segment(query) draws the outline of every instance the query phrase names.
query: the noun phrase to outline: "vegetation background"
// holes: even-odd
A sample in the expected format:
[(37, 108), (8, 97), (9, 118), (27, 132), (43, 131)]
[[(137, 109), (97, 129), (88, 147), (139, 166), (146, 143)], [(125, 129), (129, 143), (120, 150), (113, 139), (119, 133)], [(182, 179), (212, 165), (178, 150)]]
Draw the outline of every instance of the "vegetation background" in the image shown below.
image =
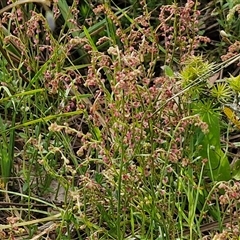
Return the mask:
[(240, 164), (239, 159), (239, 133), (240, 123), (238, 119), (240, 84), (239, 68), (240, 60), (240, 17), (240, 1), (229, 0), (193, 1), (122, 0), (118, 1), (70, 0), (20, 0), (16, 1), (2, 0), (0, 4), (1, 9), (0, 32), (0, 175), (0, 239), (125, 239), (129, 240), (146, 239), (239, 239)]

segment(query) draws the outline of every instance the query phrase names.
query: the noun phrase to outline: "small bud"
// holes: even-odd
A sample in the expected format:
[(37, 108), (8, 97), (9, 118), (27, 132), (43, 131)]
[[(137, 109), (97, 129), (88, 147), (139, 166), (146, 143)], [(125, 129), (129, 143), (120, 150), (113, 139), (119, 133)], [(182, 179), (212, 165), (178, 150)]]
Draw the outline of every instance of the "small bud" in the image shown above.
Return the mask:
[(228, 35), (224, 30), (221, 30), (220, 33), (221, 37), (227, 37), (225, 38), (229, 37), (229, 33)]

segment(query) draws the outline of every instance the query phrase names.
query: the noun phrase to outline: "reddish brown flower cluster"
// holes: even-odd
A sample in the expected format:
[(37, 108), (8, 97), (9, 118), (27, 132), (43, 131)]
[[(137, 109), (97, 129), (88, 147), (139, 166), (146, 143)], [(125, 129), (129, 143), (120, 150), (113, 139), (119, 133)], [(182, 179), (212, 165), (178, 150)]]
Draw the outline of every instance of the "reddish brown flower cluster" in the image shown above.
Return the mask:
[(180, 54), (180, 58), (182, 62), (188, 57), (194, 55), (195, 51), (201, 43), (207, 43), (211, 40), (209, 38), (199, 35), (199, 29), (200, 25), (199, 21), (200, 11), (196, 10), (197, 6), (195, 2), (191, 0), (188, 0), (184, 7), (180, 7), (175, 4), (171, 5), (162, 6), (161, 11), (159, 16), (160, 24), (159, 31), (160, 29), (159, 35), (164, 38), (164, 43), (166, 52), (167, 62), (172, 61), (172, 60), (176, 53)]
[(225, 182), (227, 183), (222, 182), (218, 187), (219, 189), (223, 189), (224, 190), (224, 194), (222, 194), (219, 198), (219, 200), (220, 204), (224, 205), (238, 202), (239, 204), (240, 200), (240, 183), (236, 181), (231, 181), (233, 182)]
[[(222, 61), (226, 61), (230, 59), (232, 59), (240, 53), (240, 42), (238, 41), (236, 41), (228, 47), (228, 52), (224, 55), (221, 56)], [(240, 66), (240, 64), (238, 61), (238, 66)]]

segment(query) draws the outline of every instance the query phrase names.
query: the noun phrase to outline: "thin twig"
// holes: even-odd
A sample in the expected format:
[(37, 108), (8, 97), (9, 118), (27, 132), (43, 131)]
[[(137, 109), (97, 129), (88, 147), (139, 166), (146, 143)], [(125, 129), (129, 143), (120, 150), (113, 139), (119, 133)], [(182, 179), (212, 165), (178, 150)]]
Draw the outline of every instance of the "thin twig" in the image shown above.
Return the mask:
[(22, 4), (34, 2), (44, 4), (42, 5), (50, 7), (51, 4), (49, 0), (20, 0), (18, 1), (17, 1), (5, 7), (0, 10), (0, 15), (14, 7), (15, 7)]

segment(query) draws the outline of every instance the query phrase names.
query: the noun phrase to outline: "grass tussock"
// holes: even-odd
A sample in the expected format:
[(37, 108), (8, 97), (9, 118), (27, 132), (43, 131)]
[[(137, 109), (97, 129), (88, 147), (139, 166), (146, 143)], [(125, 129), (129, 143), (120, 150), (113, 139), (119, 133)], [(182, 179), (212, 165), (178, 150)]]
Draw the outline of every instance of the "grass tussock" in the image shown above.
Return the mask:
[(160, 4), (156, 1), (105, 1), (101, 4), (96, 1), (1, 1), (0, 40), (0, 135), (0, 211), (0, 239), (159, 239), (239, 239), (239, 163), (237, 155), (239, 119), (239, 76), (238, 21), (234, 21), (233, 9), (237, 10), (238, 5), (222, 4), (214, 1), (204, 4), (197, 1), (164, 1)]

